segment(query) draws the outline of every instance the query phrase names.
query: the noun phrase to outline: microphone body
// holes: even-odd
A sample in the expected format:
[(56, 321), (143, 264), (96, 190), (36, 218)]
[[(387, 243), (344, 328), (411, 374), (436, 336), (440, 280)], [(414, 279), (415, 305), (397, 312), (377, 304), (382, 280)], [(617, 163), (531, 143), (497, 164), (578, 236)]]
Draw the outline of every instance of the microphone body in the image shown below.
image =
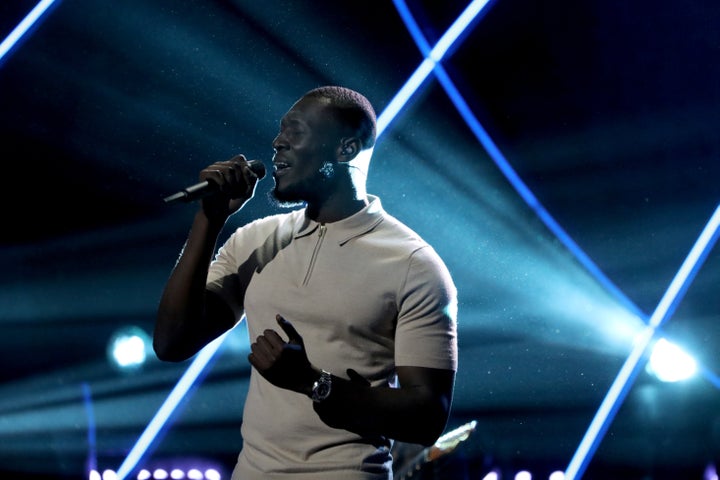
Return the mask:
[[(190, 186), (174, 194), (164, 198), (164, 203), (189, 202), (194, 201), (205, 197), (211, 195), (217, 191), (217, 184), (209, 181), (204, 181)], [(266, 175), (266, 167), (260, 160), (251, 160), (247, 162), (249, 167), (258, 178), (261, 179)]]

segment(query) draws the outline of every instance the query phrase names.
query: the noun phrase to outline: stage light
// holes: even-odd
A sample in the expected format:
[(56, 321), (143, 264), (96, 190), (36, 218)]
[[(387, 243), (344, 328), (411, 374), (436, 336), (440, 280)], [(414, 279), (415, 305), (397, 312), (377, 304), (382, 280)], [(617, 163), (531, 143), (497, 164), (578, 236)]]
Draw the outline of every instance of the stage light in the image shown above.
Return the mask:
[(117, 477), (116, 473), (112, 470), (105, 470), (102, 475), (102, 479), (105, 480), (117, 480)]
[(160, 468), (153, 470), (153, 478), (159, 480), (163, 480), (168, 479), (169, 475), (167, 471), (161, 468)]
[(565, 478), (564, 472), (560, 471), (554, 471), (549, 475), (548, 480), (564, 480)]
[(657, 341), (653, 347), (649, 362), (647, 363), (646, 371), (664, 382), (675, 382), (688, 379), (696, 374), (697, 370), (697, 364), (694, 358), (684, 351), (678, 346), (662, 338)]
[(208, 480), (221, 480), (221, 477), (220, 472), (214, 469), (209, 469), (205, 471), (205, 479)]
[(714, 464), (710, 463), (706, 468), (704, 474), (703, 480), (718, 480), (718, 474)]
[(528, 471), (523, 470), (516, 473), (515, 477), (515, 480), (532, 480), (532, 476), (530, 472)]
[(107, 350), (108, 359), (115, 368), (121, 371), (134, 371), (142, 368), (146, 361), (151, 348), (151, 341), (149, 335), (139, 327), (131, 326), (121, 328), (113, 334), (108, 343)]

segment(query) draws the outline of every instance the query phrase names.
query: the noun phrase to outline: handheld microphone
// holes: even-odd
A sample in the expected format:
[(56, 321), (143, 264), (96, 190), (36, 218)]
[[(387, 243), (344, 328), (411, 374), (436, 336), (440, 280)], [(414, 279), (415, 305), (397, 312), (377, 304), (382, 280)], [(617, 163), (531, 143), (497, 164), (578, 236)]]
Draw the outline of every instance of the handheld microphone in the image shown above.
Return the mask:
[[(194, 201), (205, 197), (211, 195), (217, 191), (217, 184), (209, 181), (204, 181), (190, 186), (174, 194), (164, 198), (164, 203), (175, 203), (179, 201), (188, 202)], [(256, 176), (261, 180), (266, 174), (266, 167), (260, 160), (251, 160), (247, 162), (249, 167)]]

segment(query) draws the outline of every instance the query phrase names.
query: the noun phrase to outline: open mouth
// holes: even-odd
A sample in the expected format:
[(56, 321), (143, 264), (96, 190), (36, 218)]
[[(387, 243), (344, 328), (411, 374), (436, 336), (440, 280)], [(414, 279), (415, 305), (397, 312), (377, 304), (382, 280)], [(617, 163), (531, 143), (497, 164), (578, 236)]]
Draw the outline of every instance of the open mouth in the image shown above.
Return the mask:
[(277, 176), (278, 175), (283, 175), (290, 167), (290, 165), (284, 162), (275, 162), (273, 165), (274, 174)]

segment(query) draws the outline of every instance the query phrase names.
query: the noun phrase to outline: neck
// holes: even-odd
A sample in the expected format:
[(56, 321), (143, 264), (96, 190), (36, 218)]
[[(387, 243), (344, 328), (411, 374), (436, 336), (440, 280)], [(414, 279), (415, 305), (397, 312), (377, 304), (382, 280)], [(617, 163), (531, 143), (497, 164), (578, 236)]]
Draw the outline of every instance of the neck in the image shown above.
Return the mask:
[(306, 210), (308, 218), (320, 223), (330, 223), (338, 221), (353, 215), (367, 206), (369, 202), (364, 190), (360, 191), (354, 189), (351, 191), (337, 191), (320, 201), (308, 202)]

